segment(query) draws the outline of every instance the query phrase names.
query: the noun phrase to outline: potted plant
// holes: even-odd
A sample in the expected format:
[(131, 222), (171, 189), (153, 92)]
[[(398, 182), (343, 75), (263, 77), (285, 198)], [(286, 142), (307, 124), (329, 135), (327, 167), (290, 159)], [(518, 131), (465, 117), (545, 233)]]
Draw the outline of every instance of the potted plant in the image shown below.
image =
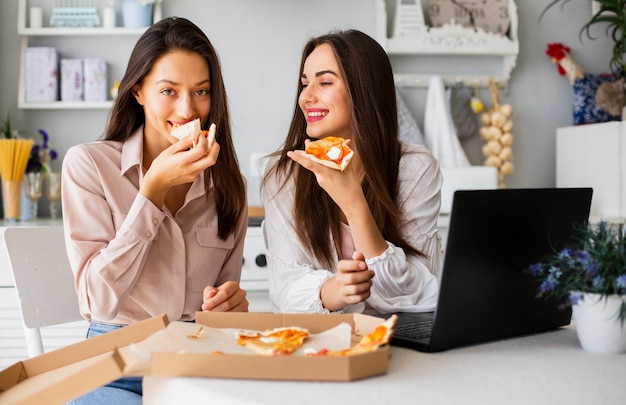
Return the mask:
[(13, 137), (12, 122), (13, 114), (13, 110), (10, 110), (4, 118), (0, 119), (0, 132), (1, 138), (10, 139)]
[[(595, 2), (599, 6), (588, 22), (583, 25), (579, 33), (579, 37), (581, 41), (585, 34), (589, 39), (594, 39), (590, 32), (591, 27), (600, 24), (605, 24), (607, 35), (614, 41), (612, 56), (609, 64), (611, 72), (618, 78), (626, 77), (625, 57), (626, 49), (626, 0), (593, 0), (589, 2)], [(543, 10), (540, 16), (540, 20), (548, 10), (561, 2), (561, 9), (572, 0), (552, 0)]]
[(584, 350), (597, 353), (626, 353), (626, 236), (623, 224), (612, 224), (601, 222), (595, 225), (586, 224), (575, 228), (573, 243), (540, 262), (529, 266), (530, 273), (539, 279), (538, 293), (539, 297), (554, 297), (562, 301), (564, 305), (572, 305), (573, 317), (579, 339)]

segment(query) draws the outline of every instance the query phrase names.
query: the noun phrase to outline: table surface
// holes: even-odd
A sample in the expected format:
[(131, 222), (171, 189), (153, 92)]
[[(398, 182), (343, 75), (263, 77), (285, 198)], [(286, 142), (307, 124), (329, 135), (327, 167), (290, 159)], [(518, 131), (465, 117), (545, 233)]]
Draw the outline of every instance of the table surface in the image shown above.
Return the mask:
[(173, 378), (153, 376), (144, 378), (144, 405), (156, 405), (178, 403), (261, 404), (274, 405), (282, 403), (313, 404), (392, 404), (396, 403), (453, 404), (626, 404), (626, 355), (602, 355), (585, 352), (579, 344), (574, 327), (571, 325), (560, 330), (436, 353), (424, 353), (392, 346), (388, 374), (350, 382), (309, 382), (177, 377)]

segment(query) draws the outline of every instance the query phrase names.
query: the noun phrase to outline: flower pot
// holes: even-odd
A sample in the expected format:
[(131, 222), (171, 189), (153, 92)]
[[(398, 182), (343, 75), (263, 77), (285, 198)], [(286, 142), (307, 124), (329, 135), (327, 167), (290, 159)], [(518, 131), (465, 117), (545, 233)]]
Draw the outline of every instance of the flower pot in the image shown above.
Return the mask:
[(143, 4), (138, 0), (122, 0), (122, 14), (124, 26), (130, 28), (140, 28), (152, 25), (153, 19), (153, 8), (154, 4)]
[(626, 352), (626, 322), (622, 325), (619, 318), (620, 307), (626, 300), (626, 296), (621, 296), (617, 295), (604, 297), (599, 294), (589, 293), (583, 293), (583, 299), (579, 300), (576, 304), (572, 306), (574, 320), (578, 337), (581, 344), (584, 350), (594, 353), (603, 354), (616, 354)]

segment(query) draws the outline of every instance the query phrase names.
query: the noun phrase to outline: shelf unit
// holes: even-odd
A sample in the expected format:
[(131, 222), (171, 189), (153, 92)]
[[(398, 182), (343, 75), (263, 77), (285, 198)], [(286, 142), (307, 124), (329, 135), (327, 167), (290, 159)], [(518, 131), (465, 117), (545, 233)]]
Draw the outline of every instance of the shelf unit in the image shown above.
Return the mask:
[(64, 101), (44, 102), (25, 102), (25, 96), (24, 51), (29, 45), (31, 38), (36, 37), (121, 37), (138, 38), (147, 28), (127, 28), (123, 27), (105, 28), (101, 27), (87, 28), (60, 28), (52, 27), (30, 28), (26, 27), (27, 0), (19, 0), (18, 6), (17, 27), (17, 31), (20, 38), (20, 61), (18, 91), (18, 108), (23, 109), (110, 109), (113, 103), (112, 100), (97, 102), (87, 102), (83, 101), (71, 102)]
[(428, 86), (433, 75), (440, 75), (446, 84), (461, 82), (472, 86), (487, 87), (492, 76), (500, 87), (507, 87), (510, 75), (516, 63), (519, 51), (517, 6), (513, 0), (509, 0), (509, 9), (511, 20), (508, 36), (486, 32), (480, 28), (474, 29), (461, 26), (453, 21), (440, 27), (426, 27), (416, 32), (402, 34), (386, 39), (386, 51), (390, 56), (399, 55), (423, 55), (440, 56), (444, 55), (461, 56), (485, 56), (501, 58), (501, 68), (499, 73), (494, 75), (486, 74), (460, 73), (447, 74), (431, 73), (408, 73), (395, 75), (397, 85), (401, 87), (424, 87)]

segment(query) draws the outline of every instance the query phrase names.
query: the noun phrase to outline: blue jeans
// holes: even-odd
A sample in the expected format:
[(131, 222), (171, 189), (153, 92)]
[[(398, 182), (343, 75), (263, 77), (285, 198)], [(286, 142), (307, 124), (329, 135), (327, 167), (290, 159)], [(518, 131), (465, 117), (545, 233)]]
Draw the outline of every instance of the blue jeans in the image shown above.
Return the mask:
[[(66, 405), (92, 405), (107, 404), (141, 405), (142, 401), (142, 377), (124, 377), (112, 382), (106, 386), (98, 388), (80, 397), (66, 403)], [(92, 321), (87, 332), (87, 338), (97, 336), (125, 326), (126, 325), (109, 324)]]

